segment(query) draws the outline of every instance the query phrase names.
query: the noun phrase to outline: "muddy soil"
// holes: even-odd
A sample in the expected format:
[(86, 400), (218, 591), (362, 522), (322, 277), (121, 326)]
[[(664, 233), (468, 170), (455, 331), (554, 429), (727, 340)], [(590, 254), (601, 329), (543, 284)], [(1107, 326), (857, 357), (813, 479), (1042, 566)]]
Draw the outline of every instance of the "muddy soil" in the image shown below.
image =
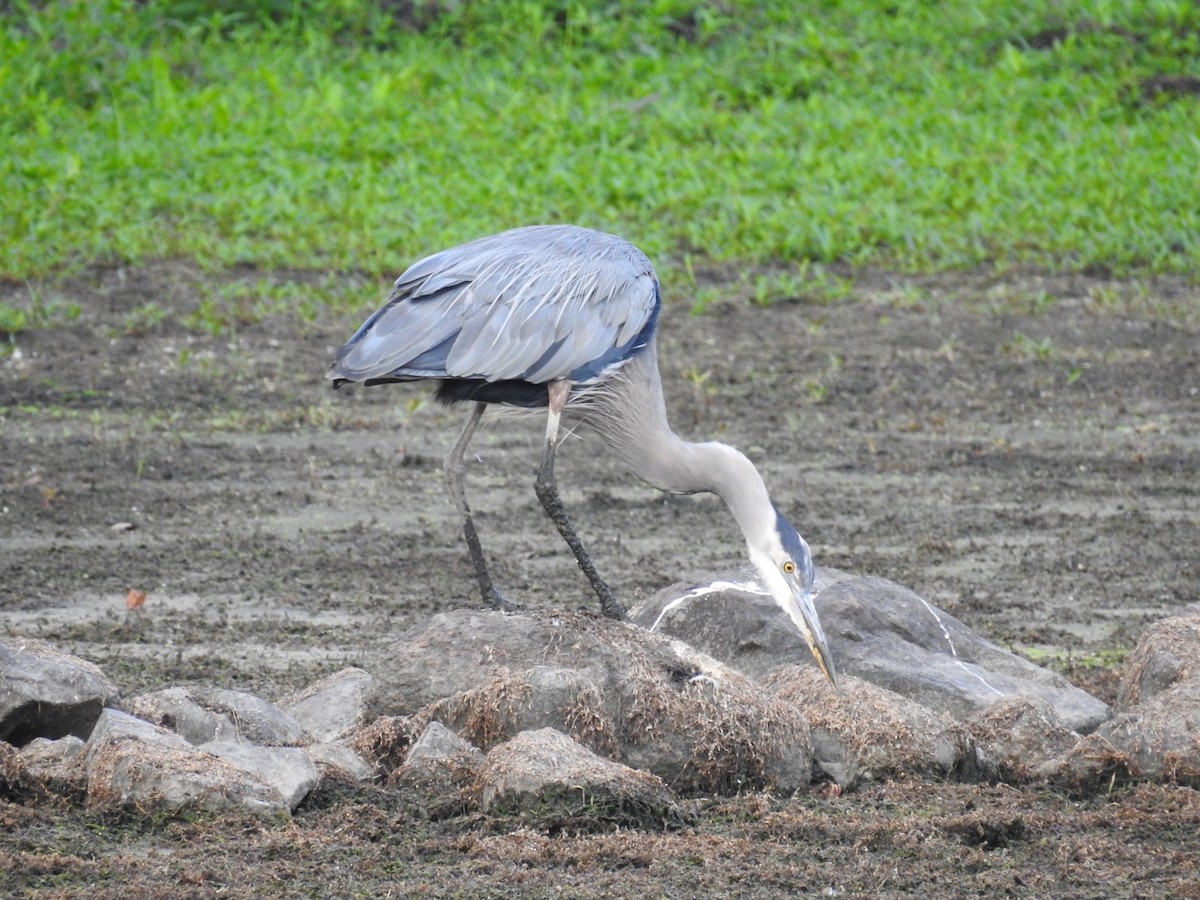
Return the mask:
[[(733, 442), (759, 464), (776, 500), (811, 543), (818, 563), (905, 583), (989, 638), (1060, 670), (1107, 700), (1143, 627), (1200, 600), (1200, 289), (1180, 282), (1128, 283), (1079, 276), (973, 273), (923, 278), (857, 272), (852, 296), (832, 305), (801, 299), (754, 307), (734, 272), (712, 271), (703, 280), (729, 286), (729, 297), (697, 317), (683, 301), (666, 307), (659, 353), (672, 421), (683, 436)], [(196, 328), (199, 299), (237, 282), (292, 285), (299, 308), (312, 273), (202, 272), (168, 262), (136, 270), (103, 270), (37, 290), (80, 316), (55, 328), (20, 335), (0, 361), (0, 633), (43, 638), (101, 665), (127, 694), (173, 684), (221, 685), (278, 698), (350, 663), (375, 671), (391, 638), (435, 611), (479, 603), (440, 465), (466, 412), (421, 402), (426, 392), (399, 386), (331, 391), (322, 376), (332, 353), (385, 291), (365, 282), (361, 310), (253, 317), (213, 338)], [(695, 829), (591, 835), (470, 816), (431, 821), (417, 801), (392, 793), (326, 783), (285, 827), (229, 818), (150, 819), (85, 812), (77, 799), (0, 798), (0, 876), (14, 891), (44, 896), (225, 895), (648, 896), (843, 894), (1200, 896), (1200, 794), (1177, 786), (1119, 786), (1103, 797), (1076, 798), (995, 786), (880, 784), (842, 797), (747, 797), (701, 803)], [(557, 464), (566, 502), (600, 569), (627, 602), (679, 580), (699, 580), (743, 561), (738, 529), (716, 497), (666, 497), (638, 482), (582, 431), (565, 443)], [(474, 440), (467, 487), (497, 582), (510, 598), (531, 607), (594, 607), (594, 598), (532, 493), (542, 420), (495, 415)], [(149, 592), (141, 613), (125, 610), (128, 589)], [(23, 303), (28, 287), (5, 285), (0, 302)]]

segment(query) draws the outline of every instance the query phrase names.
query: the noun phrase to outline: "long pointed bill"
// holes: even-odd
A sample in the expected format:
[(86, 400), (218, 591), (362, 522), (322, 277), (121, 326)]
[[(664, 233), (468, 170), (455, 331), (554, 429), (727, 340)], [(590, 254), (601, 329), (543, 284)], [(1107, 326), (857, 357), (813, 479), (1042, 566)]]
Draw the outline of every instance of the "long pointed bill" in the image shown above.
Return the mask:
[(834, 690), (839, 690), (836, 672), (823, 630), (816, 612), (812, 593), (801, 589), (795, 592), (792, 603), (785, 604), (784, 608), (806, 641), (818, 666)]

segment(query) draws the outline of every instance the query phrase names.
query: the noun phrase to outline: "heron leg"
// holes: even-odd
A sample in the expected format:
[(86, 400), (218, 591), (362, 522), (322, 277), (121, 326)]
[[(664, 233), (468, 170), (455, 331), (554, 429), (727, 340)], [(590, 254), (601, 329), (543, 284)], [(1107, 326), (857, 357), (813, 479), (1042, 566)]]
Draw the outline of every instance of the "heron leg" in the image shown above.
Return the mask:
[(559, 494), (554, 474), (554, 458), (559, 436), (559, 427), (561, 414), (569, 395), (570, 383), (565, 381), (553, 381), (548, 384), (549, 396), (549, 412), (546, 437), (535, 489), (542, 506), (572, 551), (580, 568), (599, 597), (603, 614), (611, 618), (626, 619), (626, 611), (616, 598), (612, 590), (600, 576), (580, 540), (568, 516)]
[(470, 556), (475, 569), (484, 603), (502, 611), (517, 611), (520, 607), (506, 600), (495, 587), (489, 573), (471, 511), (466, 499), (464, 488), (464, 453), (487, 405), (478, 401), (473, 407), (463, 431), (444, 461), (443, 466), (449, 488), (455, 503), (463, 519), (463, 532)]

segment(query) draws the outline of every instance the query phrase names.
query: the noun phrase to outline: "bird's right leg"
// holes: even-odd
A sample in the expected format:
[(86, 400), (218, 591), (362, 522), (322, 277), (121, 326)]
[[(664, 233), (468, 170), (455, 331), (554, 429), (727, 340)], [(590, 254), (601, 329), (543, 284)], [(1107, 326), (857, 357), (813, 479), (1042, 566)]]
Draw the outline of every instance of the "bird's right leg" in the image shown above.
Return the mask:
[(553, 381), (548, 384), (548, 423), (541, 464), (535, 486), (536, 493), (548, 516), (555, 525), (575, 556), (578, 565), (599, 597), (603, 614), (622, 621), (627, 618), (626, 611), (617, 599), (609, 586), (598, 573), (590, 557), (586, 552), (568, 516), (559, 494), (554, 473), (555, 452), (559, 439), (559, 427), (561, 415), (569, 396), (570, 384), (565, 381)]
[(480, 590), (484, 603), (504, 611), (517, 611), (520, 607), (507, 601), (494, 586), (487, 568), (478, 534), (473, 522), (473, 517), (464, 492), (464, 453), (487, 405), (478, 401), (473, 407), (463, 431), (444, 461), (444, 469), (451, 494), (463, 519), (463, 533), (479, 582)]

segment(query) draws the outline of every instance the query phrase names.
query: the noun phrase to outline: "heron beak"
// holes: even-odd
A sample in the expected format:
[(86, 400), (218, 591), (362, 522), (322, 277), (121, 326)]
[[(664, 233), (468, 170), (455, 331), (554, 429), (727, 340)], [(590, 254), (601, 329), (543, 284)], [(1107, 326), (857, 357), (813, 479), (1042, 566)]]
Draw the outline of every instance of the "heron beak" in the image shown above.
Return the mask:
[(787, 605), (786, 609), (807, 643), (818, 666), (829, 683), (835, 690), (839, 690), (836, 672), (823, 630), (818, 617), (813, 600), (813, 593), (799, 585), (794, 588), (793, 602)]

